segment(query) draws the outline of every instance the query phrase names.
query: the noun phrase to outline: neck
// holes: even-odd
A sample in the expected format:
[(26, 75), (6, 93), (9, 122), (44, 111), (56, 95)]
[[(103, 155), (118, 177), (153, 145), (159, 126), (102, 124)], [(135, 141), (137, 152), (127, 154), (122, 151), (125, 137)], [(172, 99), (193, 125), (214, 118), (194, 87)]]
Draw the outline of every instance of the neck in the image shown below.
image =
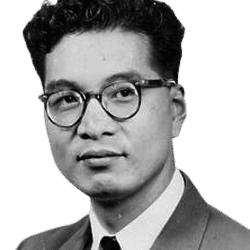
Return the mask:
[(91, 204), (93, 209), (96, 214), (98, 219), (102, 225), (109, 233), (114, 234), (118, 232), (122, 229), (142, 213), (161, 195), (169, 184), (173, 176), (175, 170), (173, 157), (168, 157), (173, 159), (167, 164), (164, 168), (160, 174), (153, 179), (150, 183), (146, 183), (140, 190), (138, 190), (131, 195), (122, 199), (109, 202), (102, 201), (98, 200), (91, 200)]

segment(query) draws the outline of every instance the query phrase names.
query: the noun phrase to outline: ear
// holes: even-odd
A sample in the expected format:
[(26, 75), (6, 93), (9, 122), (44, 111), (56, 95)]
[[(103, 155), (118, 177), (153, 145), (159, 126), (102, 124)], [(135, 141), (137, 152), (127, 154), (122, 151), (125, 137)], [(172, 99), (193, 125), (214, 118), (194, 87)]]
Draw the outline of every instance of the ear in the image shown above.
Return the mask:
[(172, 111), (172, 138), (174, 138), (178, 136), (181, 130), (182, 126), (183, 123), (186, 117), (186, 106), (184, 96), (184, 90), (182, 86), (180, 85), (179, 85), (172, 87), (170, 90), (171, 103)]

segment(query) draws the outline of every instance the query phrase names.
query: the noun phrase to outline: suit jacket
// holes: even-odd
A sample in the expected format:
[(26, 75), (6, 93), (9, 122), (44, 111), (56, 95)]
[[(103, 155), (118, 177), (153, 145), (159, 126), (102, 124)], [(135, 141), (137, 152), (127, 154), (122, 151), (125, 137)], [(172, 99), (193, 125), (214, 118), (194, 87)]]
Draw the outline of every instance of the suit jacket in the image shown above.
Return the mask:
[[(188, 177), (182, 172), (185, 182), (185, 188), (184, 193), (176, 209), (152, 246), (151, 250), (250, 250), (250, 231), (206, 203), (202, 198)], [(71, 225), (54, 229), (32, 236), (21, 243), (17, 250), (90, 250), (92, 239), (89, 217), (87, 216), (79, 221)]]

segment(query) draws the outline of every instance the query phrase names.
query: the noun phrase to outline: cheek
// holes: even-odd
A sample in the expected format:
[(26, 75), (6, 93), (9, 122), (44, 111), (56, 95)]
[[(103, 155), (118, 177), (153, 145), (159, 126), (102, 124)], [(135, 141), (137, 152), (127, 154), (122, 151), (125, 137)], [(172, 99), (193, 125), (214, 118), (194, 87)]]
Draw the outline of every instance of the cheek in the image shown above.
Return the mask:
[(170, 107), (166, 104), (165, 109), (162, 105), (166, 99), (161, 102), (160, 100), (151, 105), (145, 106), (147, 105), (142, 106), (140, 111), (131, 122), (129, 130), (131, 132), (129, 136), (130, 136), (133, 146), (133, 150), (135, 153), (136, 159), (145, 162), (146, 165), (148, 161), (154, 161), (161, 156), (165, 158), (167, 153), (169, 150), (169, 146), (171, 142), (171, 135), (172, 125)]
[(51, 149), (54, 159), (55, 162), (59, 169), (63, 170), (64, 169), (66, 165), (68, 165), (70, 157), (69, 153), (70, 153), (68, 149), (69, 145), (69, 137), (66, 132), (62, 132), (60, 128), (58, 128), (51, 124), (47, 123), (46, 122), (46, 127), (49, 140)]
[(58, 166), (60, 167), (62, 164), (59, 163), (64, 162), (67, 155), (66, 149), (64, 145), (59, 141), (55, 140), (50, 140), (51, 149), (55, 160)]
[[(166, 99), (167, 97), (163, 94), (157, 99), (152, 99), (148, 102), (145, 101), (145, 104), (141, 106), (141, 109), (136, 118), (134, 132), (140, 134), (140, 140), (149, 142), (153, 143), (158, 141), (165, 140), (171, 137), (172, 122), (170, 106)], [(155, 100), (154, 102), (151, 100)]]

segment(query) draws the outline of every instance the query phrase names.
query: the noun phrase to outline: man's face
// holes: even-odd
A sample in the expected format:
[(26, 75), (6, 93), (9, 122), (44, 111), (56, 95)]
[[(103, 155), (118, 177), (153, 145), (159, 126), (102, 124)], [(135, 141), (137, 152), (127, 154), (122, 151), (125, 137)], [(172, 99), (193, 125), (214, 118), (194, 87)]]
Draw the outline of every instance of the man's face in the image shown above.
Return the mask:
[[(171, 140), (178, 132), (180, 125), (174, 116), (172, 97), (169, 88), (162, 88), (142, 89), (142, 103), (139, 111), (133, 118), (120, 122), (112, 119), (102, 108), (99, 102), (94, 97), (90, 100), (84, 115), (80, 122), (71, 128), (60, 128), (53, 124), (46, 118), (46, 126), (54, 158), (59, 169), (70, 182), (82, 191), (94, 199), (113, 199), (124, 198), (136, 193), (145, 191), (148, 195), (162, 191), (173, 170), (172, 144)], [(102, 32), (92, 32), (64, 37), (51, 53), (46, 56), (46, 72), (45, 93), (50, 88), (51, 82), (63, 79), (77, 84), (77, 88), (86, 91), (98, 92), (105, 83), (123, 79), (160, 79), (159, 75), (149, 64), (150, 48), (147, 38), (141, 35), (118, 30)], [(79, 160), (79, 156), (91, 152), (91, 157), (84, 160)], [(107, 156), (107, 151), (117, 155)], [(69, 87), (60, 86), (60, 89)]]

